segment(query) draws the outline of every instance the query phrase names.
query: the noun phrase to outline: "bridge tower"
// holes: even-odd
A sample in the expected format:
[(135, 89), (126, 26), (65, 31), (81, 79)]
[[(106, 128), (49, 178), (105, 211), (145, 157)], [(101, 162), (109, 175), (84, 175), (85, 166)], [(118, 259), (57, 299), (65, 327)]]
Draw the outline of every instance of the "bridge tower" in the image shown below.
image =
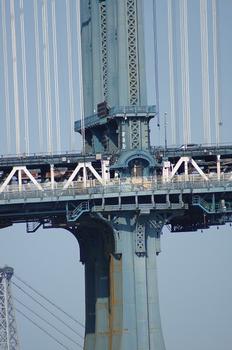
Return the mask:
[(19, 343), (17, 331), (14, 307), (12, 296), (11, 285), (11, 279), (13, 275), (13, 268), (7, 266), (0, 269), (0, 350), (19, 350)]
[[(143, 0), (81, 0), (81, 22), (83, 81), (85, 124), (86, 154), (94, 154), (100, 157), (105, 153), (114, 154), (114, 162), (106, 170), (106, 174), (113, 173), (115, 177), (137, 177), (153, 175), (158, 168), (150, 152), (150, 137), (149, 122), (156, 114), (155, 106), (147, 106), (144, 37)], [(76, 235), (80, 243), (81, 259), (85, 266), (86, 294), (86, 325), (85, 350), (127, 350), (131, 348), (135, 350), (165, 350), (161, 326), (158, 295), (156, 257), (160, 251), (160, 237), (162, 228), (168, 214), (162, 215), (150, 210), (145, 209), (130, 211), (122, 210), (98, 214), (85, 220), (85, 215), (79, 221)], [(79, 120), (75, 124), (75, 130), (81, 133), (81, 124)]]

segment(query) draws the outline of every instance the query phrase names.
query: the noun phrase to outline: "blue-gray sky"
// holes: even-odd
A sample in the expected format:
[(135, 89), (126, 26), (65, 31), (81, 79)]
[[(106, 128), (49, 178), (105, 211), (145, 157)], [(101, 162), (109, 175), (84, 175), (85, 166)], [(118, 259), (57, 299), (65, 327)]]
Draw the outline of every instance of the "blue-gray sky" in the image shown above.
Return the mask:
[[(162, 252), (158, 258), (161, 317), (167, 350), (231, 350), (232, 338), (231, 330), (232, 316), (232, 306), (230, 299), (232, 288), (231, 274), (232, 256), (230, 249), (232, 243), (231, 226), (225, 226), (218, 229), (214, 228), (202, 232), (171, 234), (165, 229), (162, 239)], [(29, 235), (25, 233), (25, 226), (21, 224), (0, 231), (0, 266), (7, 264), (15, 268), (16, 273), (84, 323), (84, 284), (83, 267), (79, 262), (79, 250), (77, 242), (71, 234), (64, 230), (40, 230), (35, 234)], [(232, 90), (230, 86), (232, 78), (232, 49), (230, 41), (232, 5), (230, 0), (218, 0), (220, 25), (220, 62), (222, 98), (222, 142), (229, 142), (231, 125), (230, 114), (230, 103), (232, 99)], [(191, 109), (193, 142), (202, 142), (202, 125), (201, 121), (202, 111), (200, 88), (200, 69), (199, 0), (188, 0), (189, 10), (190, 71), (191, 81)], [(69, 122), (67, 55), (65, 9), (65, 0), (56, 0), (58, 36), (58, 51), (61, 106), (62, 150), (70, 149), (69, 140)], [(157, 0), (158, 48), (159, 56), (160, 114), (170, 113), (168, 64), (167, 21), (167, 4), (165, 0)], [(31, 0), (25, 0), (25, 17), (27, 56), (28, 63), (29, 103), (31, 139), (31, 151), (38, 151), (36, 98), (33, 90), (35, 75), (35, 60), (34, 43), (29, 33), (33, 33), (33, 9)], [(58, 345), (17, 314), (18, 326), (23, 350), (58, 349)], [(154, 103), (154, 80), (153, 53), (151, 31), (151, 0), (145, 0), (147, 69), (149, 69), (148, 80), (148, 103)], [(1, 136), (0, 145), (2, 154), (6, 153), (4, 91), (2, 48), (2, 35), (0, 35), (0, 113)], [(74, 108), (77, 115), (79, 109), (76, 58), (75, 25), (75, 11), (72, 11), (72, 32), (74, 95)], [(7, 39), (9, 55), (10, 95), (12, 100), (12, 88), (11, 45), (9, 21), (9, 5), (10, 1), (6, 1), (7, 6)], [(152, 122), (152, 144), (163, 143), (163, 123), (161, 118), (161, 132), (155, 129), (156, 122)], [(29, 303), (15, 287), (12, 291), (21, 299)], [(179, 25), (177, 12), (175, 18), (178, 38)], [(12, 132), (14, 132), (13, 111), (11, 103)], [(19, 0), (15, 1), (16, 15), (19, 7)], [(170, 141), (170, 121), (168, 121), (168, 137)], [(70, 0), (71, 8), (75, 9), (75, 1)], [(21, 65), (19, 57), (19, 75), (22, 75)], [(15, 153), (15, 143), (12, 142), (12, 153)], [(22, 94), (20, 94), (20, 104), (22, 113)], [(178, 44), (176, 58), (179, 65)], [(208, 1), (210, 15), (211, 11), (211, 1)], [(18, 58), (21, 53), (18, 41)], [(179, 79), (175, 86), (180, 87)], [(20, 39), (18, 26), (17, 38)], [(179, 120), (182, 118), (180, 109)], [(79, 140), (76, 147), (80, 148)], [(177, 6), (179, 1), (173, 1)], [(212, 70), (212, 56), (210, 60)], [(183, 142), (180, 137), (179, 144)], [(38, 1), (39, 7), (42, 1)]]

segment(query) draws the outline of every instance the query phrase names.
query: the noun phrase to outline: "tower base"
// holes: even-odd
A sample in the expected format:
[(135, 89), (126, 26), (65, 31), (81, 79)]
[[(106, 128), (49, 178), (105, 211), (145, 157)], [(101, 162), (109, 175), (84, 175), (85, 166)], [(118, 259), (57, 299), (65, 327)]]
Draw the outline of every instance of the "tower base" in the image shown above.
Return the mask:
[(86, 330), (84, 350), (165, 350), (160, 318), (158, 292), (156, 256), (159, 252), (160, 233), (163, 223), (152, 214), (140, 215), (136, 213), (121, 213), (108, 217), (104, 224), (95, 223), (91, 229), (89, 222), (86, 227), (84, 223), (78, 231), (81, 250), (81, 256), (85, 266), (86, 296)]

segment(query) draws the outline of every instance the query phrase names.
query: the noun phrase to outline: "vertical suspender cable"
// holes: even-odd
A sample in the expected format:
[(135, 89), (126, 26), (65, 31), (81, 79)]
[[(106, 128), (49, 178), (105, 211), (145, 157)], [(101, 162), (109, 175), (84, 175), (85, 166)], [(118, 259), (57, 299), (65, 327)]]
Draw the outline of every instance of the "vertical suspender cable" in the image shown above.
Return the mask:
[(157, 111), (157, 125), (160, 129), (160, 120), (159, 101), (159, 84), (158, 65), (158, 53), (157, 34), (157, 24), (156, 5), (156, 0), (153, 0), (153, 28), (154, 46), (154, 54), (155, 72), (155, 100)]
[(201, 56), (202, 76), (202, 80), (203, 114), (203, 119), (204, 141), (206, 143), (211, 143), (210, 117), (210, 103), (209, 80), (209, 60), (208, 37), (208, 31), (207, 8), (207, 0), (200, 0), (200, 15), (201, 37)]
[(44, 67), (45, 89), (45, 101), (46, 105), (47, 127), (47, 142), (48, 152), (52, 152), (53, 147), (52, 146), (52, 120), (51, 99), (51, 84), (50, 63), (50, 56), (49, 41), (48, 28), (47, 7), (47, 1), (43, 0), (42, 7), (42, 19), (43, 37), (44, 53), (43, 51), (44, 57)]
[(83, 86), (83, 82), (82, 63), (82, 53), (81, 34), (81, 24), (80, 5), (80, 1), (82, 0), (77, 0), (76, 11), (77, 9), (77, 32), (78, 52), (78, 69), (79, 77), (80, 97), (80, 107), (81, 125), (82, 145), (82, 151), (84, 155), (85, 153), (85, 129), (84, 110), (84, 105)]
[(25, 37), (24, 14), (23, 12), (24, 10), (24, 5), (23, 0), (20, 0), (20, 21), (21, 41), (22, 61), (23, 84), (23, 91), (24, 111), (25, 132), (25, 140), (26, 152), (28, 155), (29, 151), (29, 131), (28, 102), (28, 97), (27, 80), (26, 59)]
[(221, 139), (220, 130), (222, 123), (221, 119), (220, 92), (219, 66), (218, 61), (219, 53), (218, 32), (218, 17), (217, 0), (212, 0), (212, 6), (213, 28), (213, 55), (214, 77), (214, 98), (215, 120), (216, 142), (218, 144), (219, 144)]
[(172, 5), (173, 7), (173, 2), (172, 0), (168, 0), (168, 43), (169, 63), (169, 68), (170, 98), (171, 119), (171, 129), (172, 143), (176, 145), (176, 120), (175, 93), (174, 78), (174, 74), (173, 45), (173, 20), (172, 22), (173, 14), (173, 10)]
[(11, 150), (11, 137), (10, 133), (11, 127), (11, 123), (10, 119), (11, 119), (10, 112), (10, 108), (9, 87), (9, 79), (8, 62), (7, 43), (6, 22), (6, 16), (5, 1), (2, 1), (2, 25), (3, 45), (3, 54), (4, 74), (4, 83), (5, 103), (5, 115), (6, 125), (7, 149), (7, 153), (9, 154)]
[(15, 126), (16, 146), (16, 153), (19, 154), (21, 149), (20, 148), (20, 126), (19, 105), (19, 101), (18, 80), (17, 59), (16, 37), (15, 21), (15, 17), (14, 0), (10, 0), (10, 4), (11, 22), (11, 29), (12, 45), (12, 49), (13, 69), (13, 74), (14, 94), (14, 99), (15, 119)]
[(182, 110), (183, 116), (183, 138), (185, 145), (192, 141), (191, 140), (190, 114), (190, 102), (189, 79), (189, 60), (188, 37), (188, 19), (187, 4), (187, 0), (180, 0), (180, 31), (181, 53), (181, 69), (182, 91), (182, 106), (183, 112)]
[(70, 1), (66, 0), (66, 25), (67, 35), (68, 55), (68, 74), (69, 80), (68, 78), (69, 86), (69, 98), (70, 118), (70, 145), (72, 150), (74, 150), (75, 146), (74, 133), (74, 102), (73, 81), (73, 75), (72, 56), (71, 35), (71, 30), (70, 9)]
[(53, 62), (54, 72), (55, 92), (55, 101), (56, 121), (56, 131), (57, 151), (60, 152), (61, 150), (61, 142), (60, 121), (60, 111), (59, 84), (58, 68), (57, 47), (57, 38), (56, 19), (56, 15), (55, 0), (52, 0), (52, 22), (53, 42)]
[(40, 60), (40, 54), (39, 37), (38, 16), (38, 9), (37, 0), (34, 0), (34, 18), (35, 36), (36, 66), (36, 80), (37, 96), (38, 112), (39, 142), (39, 150), (42, 151), (43, 149), (43, 128), (42, 109), (42, 101), (41, 84), (41, 80), (40, 73), (41, 75)]

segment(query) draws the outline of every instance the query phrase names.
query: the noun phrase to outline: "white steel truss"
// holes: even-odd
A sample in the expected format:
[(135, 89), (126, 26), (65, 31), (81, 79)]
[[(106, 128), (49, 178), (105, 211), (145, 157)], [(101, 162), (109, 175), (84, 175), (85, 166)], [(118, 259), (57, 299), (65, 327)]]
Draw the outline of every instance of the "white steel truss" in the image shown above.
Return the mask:
[[(0, 193), (32, 191), (43, 191), (46, 197), (46, 191), (54, 190), (58, 189), (67, 190), (71, 187), (74, 188), (86, 188), (98, 186), (111, 186), (109, 185), (120, 183), (124, 179), (118, 179), (116, 174), (114, 172), (110, 173), (110, 167), (109, 160), (101, 160), (101, 166), (97, 171), (91, 162), (79, 162), (71, 172), (65, 168), (63, 170), (63, 174), (67, 172), (66, 177), (61, 181), (59, 177), (56, 181), (56, 176), (61, 171), (52, 164), (50, 166), (50, 172), (48, 171), (45, 178), (41, 178), (40, 170), (36, 169), (29, 169), (25, 166), (16, 166), (8, 173), (3, 174), (3, 181), (0, 185)], [(151, 181), (166, 182), (205, 181), (209, 183), (212, 180), (222, 181), (225, 177), (230, 181), (232, 178), (231, 172), (225, 175), (221, 168), (221, 162), (220, 155), (217, 155), (214, 166), (215, 170), (209, 173), (205, 173), (198, 161), (188, 156), (181, 157), (173, 164), (169, 161), (164, 161), (162, 170), (162, 174), (149, 176), (150, 180), (142, 176), (137, 181)], [(123, 181), (133, 181), (135, 180), (126, 178)], [(136, 147), (136, 138), (133, 143)]]
[(13, 167), (13, 168), (10, 173), (0, 187), (0, 193), (2, 193), (13, 178), (16, 174), (17, 172), (18, 176), (18, 187), (19, 191), (22, 191), (22, 173), (24, 172), (33, 183), (39, 190), (43, 190), (42, 186), (40, 185), (30, 172), (26, 167), (27, 166), (23, 166), (19, 167)]
[(204, 180), (208, 181), (209, 180), (207, 176), (205, 174), (197, 164), (194, 159), (193, 159), (190, 157), (181, 157), (176, 164), (173, 169), (169, 178), (170, 181), (174, 176), (182, 164), (184, 163), (184, 169), (185, 179), (188, 180), (188, 164), (192, 164), (192, 165), (196, 170), (204, 179)]
[[(95, 179), (102, 185), (106, 184), (109, 179), (110, 175), (109, 168), (109, 160), (101, 160), (101, 173), (99, 174), (94, 168), (91, 162), (79, 162), (66, 182), (64, 182), (63, 187), (64, 190), (68, 188), (72, 184), (78, 173), (82, 170), (81, 182), (82, 182), (84, 187), (86, 187), (88, 176), (87, 171), (92, 174)], [(42, 191), (46, 190), (42, 186), (33, 174), (28, 170), (26, 166), (17, 166), (12, 168), (12, 169), (5, 179), (0, 185), (0, 193), (7, 191), (11, 188), (12, 181), (13, 181), (14, 191), (23, 192), (24, 188), (23, 180), (25, 180), (25, 176), (34, 184), (36, 189)], [(50, 166), (50, 185), (46, 185), (46, 189), (52, 189), (52, 190), (56, 187), (55, 174), (55, 169), (53, 163)]]

